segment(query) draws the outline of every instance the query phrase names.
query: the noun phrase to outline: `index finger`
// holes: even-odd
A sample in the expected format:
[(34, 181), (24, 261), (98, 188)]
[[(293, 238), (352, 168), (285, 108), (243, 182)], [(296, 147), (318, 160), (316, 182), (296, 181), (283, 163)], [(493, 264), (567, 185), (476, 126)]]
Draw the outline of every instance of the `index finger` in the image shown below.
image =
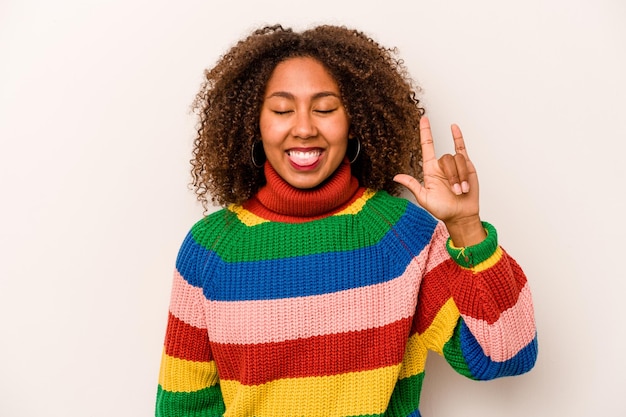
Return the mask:
[(426, 116), (422, 116), (419, 123), (420, 131), (420, 141), (422, 152), (422, 157), (423, 163), (436, 159), (433, 139), (429, 121)]
[(458, 125), (452, 123), (451, 130), (455, 146), (455, 152), (461, 154), (469, 161), (469, 158), (462, 133)]

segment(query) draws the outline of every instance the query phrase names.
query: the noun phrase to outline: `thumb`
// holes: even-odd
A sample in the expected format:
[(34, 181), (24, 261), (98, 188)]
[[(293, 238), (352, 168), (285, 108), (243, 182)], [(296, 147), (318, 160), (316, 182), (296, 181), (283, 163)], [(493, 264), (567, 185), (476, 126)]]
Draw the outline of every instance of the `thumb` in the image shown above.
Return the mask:
[(413, 177), (409, 175), (405, 174), (398, 174), (392, 179), (396, 182), (404, 186), (410, 190), (415, 196), (419, 201), (419, 195), (423, 192), (423, 188), (419, 181)]

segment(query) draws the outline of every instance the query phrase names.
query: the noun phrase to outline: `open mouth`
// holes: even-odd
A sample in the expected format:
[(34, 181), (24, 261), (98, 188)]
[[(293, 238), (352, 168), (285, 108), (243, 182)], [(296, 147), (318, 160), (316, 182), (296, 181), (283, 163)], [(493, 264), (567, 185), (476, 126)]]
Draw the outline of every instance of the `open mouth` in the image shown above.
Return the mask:
[(289, 150), (286, 152), (288, 156), (291, 163), (297, 166), (304, 167), (312, 166), (318, 162), (323, 151), (319, 149), (313, 149), (304, 151), (300, 150)]

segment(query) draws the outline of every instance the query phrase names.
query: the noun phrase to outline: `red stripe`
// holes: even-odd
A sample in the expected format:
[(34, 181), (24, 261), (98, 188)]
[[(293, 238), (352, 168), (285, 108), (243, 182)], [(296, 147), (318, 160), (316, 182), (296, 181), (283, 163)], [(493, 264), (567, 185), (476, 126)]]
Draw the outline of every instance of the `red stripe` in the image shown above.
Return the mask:
[(474, 274), (471, 270), (462, 269), (452, 260), (447, 260), (428, 272), (422, 281), (420, 289), (416, 314), (411, 333), (423, 333), (431, 324), (437, 313), (445, 302), (452, 296), (461, 314), (486, 321), (489, 325), (498, 320), (501, 314), (516, 304), (520, 293), (527, 280), (523, 271), (513, 258), (503, 251), (503, 255), (497, 263), (488, 269)]
[(167, 355), (176, 358), (199, 362), (208, 362), (212, 359), (208, 336), (206, 329), (201, 329), (187, 324), (170, 313), (169, 315), (165, 341), (165, 351)]
[(487, 323), (492, 324), (499, 319), (502, 313), (515, 305), (522, 289), (526, 283), (526, 277), (520, 266), (504, 252), (502, 256), (498, 262), (488, 269), (474, 274), (467, 270), (460, 276), (455, 277), (450, 280), (451, 291), (461, 314), (486, 321)]
[(219, 366), (220, 378), (224, 380), (236, 380), (245, 385), (256, 385), (279, 379), (331, 375), (375, 369), (401, 363), (410, 325), (410, 317), (379, 328), (299, 339), (282, 342), (251, 345), (221, 344), (212, 344), (212, 349)]
[(446, 260), (438, 265), (426, 274), (422, 280), (418, 297), (416, 315), (411, 331), (411, 335), (415, 333), (424, 333), (432, 323), (435, 317), (445, 303), (451, 296), (450, 291), (442, 277), (446, 277), (449, 273), (450, 267), (455, 265), (452, 260)]

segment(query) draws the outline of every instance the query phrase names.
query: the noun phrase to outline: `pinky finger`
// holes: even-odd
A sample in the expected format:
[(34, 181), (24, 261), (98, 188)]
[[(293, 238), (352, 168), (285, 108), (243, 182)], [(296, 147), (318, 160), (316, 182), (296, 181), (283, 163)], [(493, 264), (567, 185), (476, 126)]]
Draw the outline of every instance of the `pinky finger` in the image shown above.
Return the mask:
[(451, 130), (455, 146), (455, 151), (458, 153), (463, 155), (468, 160), (470, 159), (467, 150), (462, 133), (458, 125), (454, 124), (451, 126)]

